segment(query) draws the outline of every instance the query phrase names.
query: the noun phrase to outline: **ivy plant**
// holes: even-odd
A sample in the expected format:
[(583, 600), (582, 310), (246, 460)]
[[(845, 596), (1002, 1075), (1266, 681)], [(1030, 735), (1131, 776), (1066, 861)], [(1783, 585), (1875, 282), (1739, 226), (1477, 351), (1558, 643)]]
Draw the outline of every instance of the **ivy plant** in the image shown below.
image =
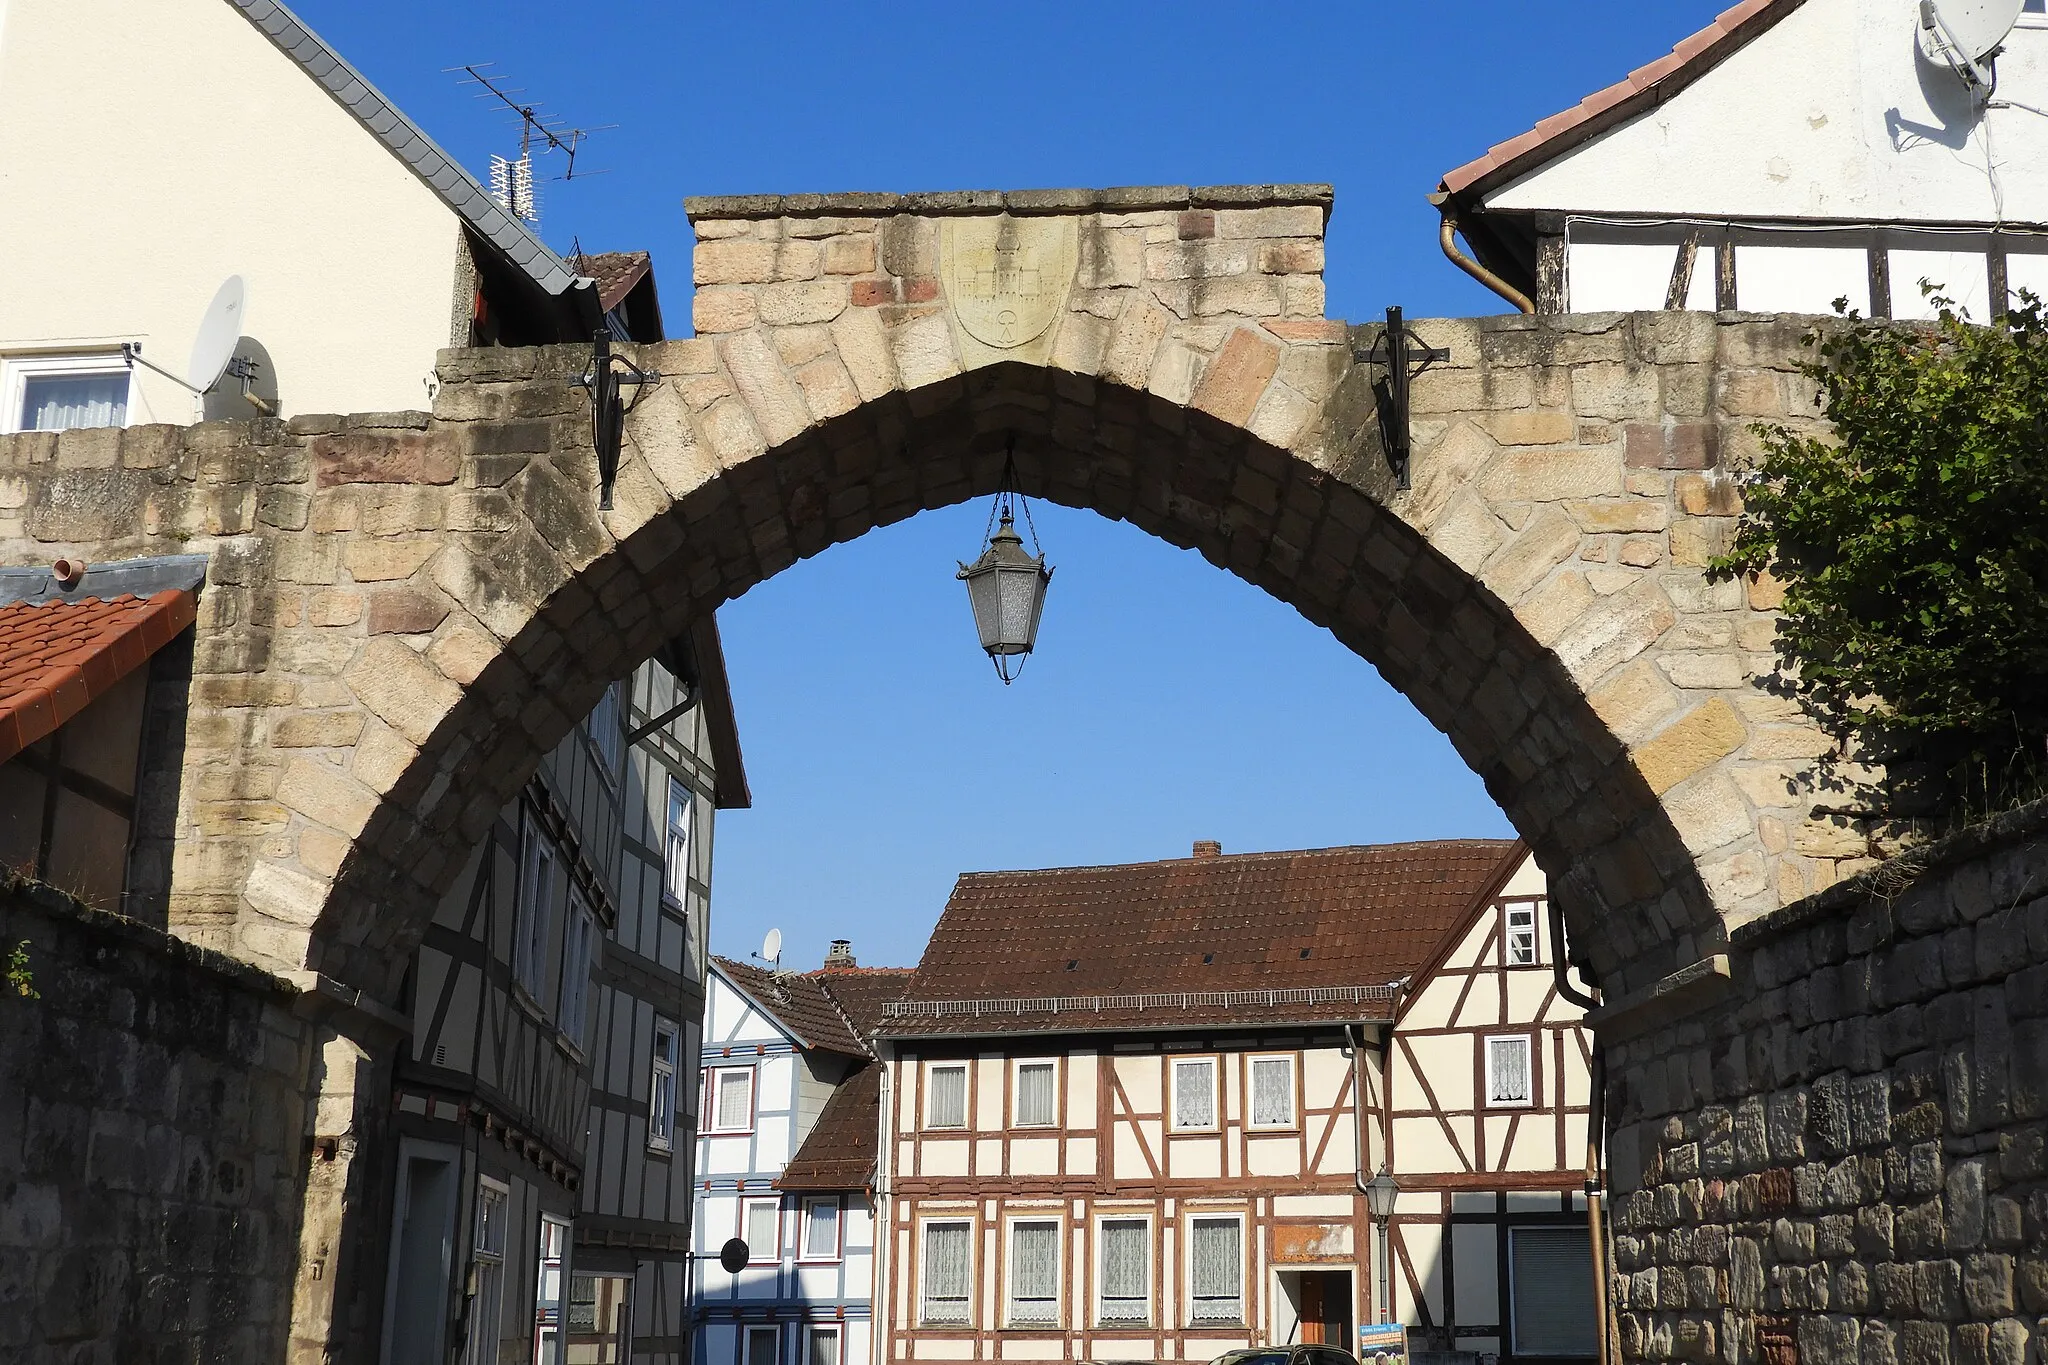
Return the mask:
[(1800, 433), (1782, 426), (1761, 426), (1762, 458), (1743, 478), (1744, 510), (1729, 552), (1713, 564), (1719, 574), (1774, 575), (1786, 584), (1779, 640), (1782, 686), (1802, 699), (1847, 756), (1882, 765), (1888, 777), (1878, 805), (1891, 814), (1932, 814), (2005, 803), (2038, 790), (2048, 773), (2048, 329), (2040, 300), (2022, 292), (2020, 305), (1989, 326), (1975, 325), (1947, 299), (1932, 325), (1904, 326), (1856, 318), (1815, 330), (1805, 365), (1832, 433)]

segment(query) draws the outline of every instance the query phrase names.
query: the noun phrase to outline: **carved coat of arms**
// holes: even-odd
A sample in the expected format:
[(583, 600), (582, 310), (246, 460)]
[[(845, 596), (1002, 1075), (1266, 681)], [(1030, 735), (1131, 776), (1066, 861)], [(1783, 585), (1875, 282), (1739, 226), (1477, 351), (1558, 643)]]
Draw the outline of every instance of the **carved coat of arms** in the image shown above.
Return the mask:
[(1075, 272), (1078, 256), (1076, 223), (1070, 217), (1013, 217), (1006, 215), (947, 219), (940, 224), (940, 264), (946, 293), (962, 331), (982, 344), (1001, 351), (1024, 346), (1043, 335), (1059, 315)]

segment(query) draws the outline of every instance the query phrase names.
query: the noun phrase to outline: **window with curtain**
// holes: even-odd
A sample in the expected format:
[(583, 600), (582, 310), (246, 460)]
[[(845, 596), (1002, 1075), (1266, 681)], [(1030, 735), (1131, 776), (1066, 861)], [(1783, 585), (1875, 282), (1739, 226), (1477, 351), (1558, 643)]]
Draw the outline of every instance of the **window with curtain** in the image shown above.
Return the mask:
[(743, 1236), (748, 1246), (750, 1263), (773, 1262), (780, 1259), (780, 1205), (778, 1200), (751, 1200), (746, 1205), (746, 1218)]
[(1196, 1323), (1243, 1322), (1242, 1269), (1242, 1227), (1236, 1217), (1195, 1217), (1189, 1223), (1191, 1316)]
[(1010, 1288), (1009, 1321), (1014, 1325), (1052, 1324), (1058, 1322), (1058, 1283), (1059, 1273), (1058, 1224), (1056, 1220), (1022, 1220), (1011, 1223)]
[(684, 784), (671, 776), (668, 782), (667, 828), (664, 867), (664, 897), (672, 906), (681, 907), (687, 905), (687, 890), (694, 818), (694, 803), (692, 791)]
[(927, 1126), (931, 1128), (962, 1128), (966, 1126), (967, 1071), (965, 1064), (933, 1065), (928, 1072), (929, 1094), (927, 1112)]
[(1290, 1057), (1258, 1057), (1251, 1060), (1252, 1105), (1251, 1122), (1253, 1127), (1284, 1128), (1294, 1125), (1294, 1064)]
[(23, 377), (21, 407), (16, 415), (16, 429), (23, 431), (55, 431), (95, 427), (118, 427), (126, 425), (129, 376), (125, 370), (101, 373), (71, 373), (31, 374)]
[(1532, 1041), (1528, 1036), (1491, 1037), (1486, 1040), (1487, 1064), (1488, 1104), (1504, 1106), (1532, 1104)]
[(805, 1203), (802, 1255), (807, 1260), (835, 1260), (840, 1254), (840, 1206), (838, 1197), (809, 1198)]
[(1014, 1121), (1017, 1126), (1052, 1126), (1057, 1123), (1056, 1098), (1056, 1066), (1052, 1061), (1020, 1063), (1017, 1070), (1016, 1109)]
[(1105, 1219), (1099, 1224), (1100, 1262), (1098, 1321), (1103, 1324), (1142, 1324), (1149, 1321), (1150, 1279), (1149, 1275), (1150, 1225), (1145, 1219)]
[(841, 1355), (841, 1338), (840, 1329), (836, 1327), (811, 1327), (808, 1332), (808, 1342), (806, 1358), (806, 1365), (840, 1365)]
[(744, 1132), (751, 1128), (753, 1117), (753, 1068), (716, 1068), (710, 1073), (712, 1089), (710, 1130), (714, 1132)]
[(924, 1228), (922, 1302), (921, 1319), (928, 1324), (963, 1324), (969, 1320), (971, 1230), (967, 1221), (927, 1223)]
[(1175, 1060), (1173, 1068), (1174, 1127), (1181, 1129), (1207, 1129), (1216, 1126), (1215, 1065), (1213, 1059)]
[(1534, 905), (1517, 905), (1506, 908), (1506, 958), (1508, 965), (1534, 965), (1537, 961), (1535, 910)]
[(772, 1326), (751, 1326), (746, 1329), (746, 1365), (778, 1365), (779, 1345), (779, 1328)]

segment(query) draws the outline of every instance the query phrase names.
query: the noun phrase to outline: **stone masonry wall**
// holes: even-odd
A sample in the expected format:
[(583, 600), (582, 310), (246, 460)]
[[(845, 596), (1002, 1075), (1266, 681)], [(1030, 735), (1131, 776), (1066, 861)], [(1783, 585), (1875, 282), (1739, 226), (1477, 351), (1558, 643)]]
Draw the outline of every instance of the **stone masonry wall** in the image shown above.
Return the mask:
[(2048, 1344), (2048, 802), (1961, 835), (1736, 929), (1726, 975), (1704, 974), (1691, 989), (1708, 1004), (1684, 1019), (1654, 999), (1619, 1003), (1595, 1016), (1608, 1053), (1617, 1321), (1626, 1358), (1801, 1365), (2038, 1365)]
[(269, 1365), (284, 1358), (300, 1217), (308, 1028), (291, 1012), (295, 990), (265, 974), (118, 917), (82, 908), (53, 890), (8, 879), (0, 889), (0, 958), (25, 939), (34, 999), (0, 986), (0, 1359), (19, 1363), (176, 1360)]

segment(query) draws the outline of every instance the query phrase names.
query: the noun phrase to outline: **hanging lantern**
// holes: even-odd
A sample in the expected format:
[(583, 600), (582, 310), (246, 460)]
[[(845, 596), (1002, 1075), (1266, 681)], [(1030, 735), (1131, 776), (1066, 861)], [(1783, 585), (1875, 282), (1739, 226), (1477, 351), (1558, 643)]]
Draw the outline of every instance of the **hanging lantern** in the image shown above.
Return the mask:
[[(1006, 686), (1021, 672), (1022, 662), (1033, 650), (1052, 569), (1046, 567), (1026, 502), (1016, 490), (1014, 463), (1007, 465), (990, 519), (1000, 525), (985, 537), (985, 548), (973, 565), (962, 564), (957, 577), (966, 583), (979, 640)], [(1014, 524), (1015, 505), (1021, 503), (1037, 556), (1026, 554)]]

